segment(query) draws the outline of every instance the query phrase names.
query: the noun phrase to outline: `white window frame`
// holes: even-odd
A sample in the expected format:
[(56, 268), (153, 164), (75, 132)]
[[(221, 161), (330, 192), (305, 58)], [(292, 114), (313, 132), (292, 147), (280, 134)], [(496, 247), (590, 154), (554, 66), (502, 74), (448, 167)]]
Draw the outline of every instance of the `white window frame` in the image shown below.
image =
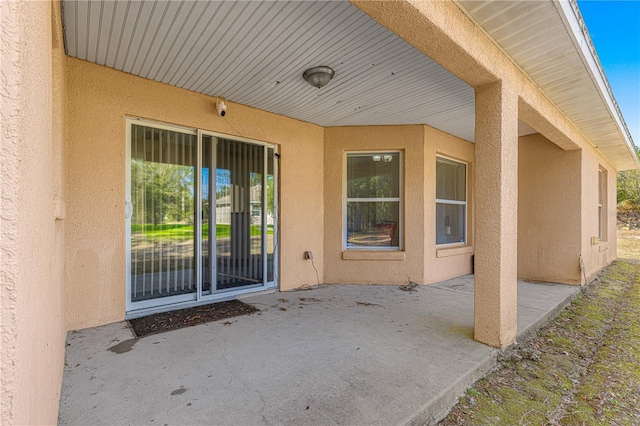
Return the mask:
[[(449, 243), (437, 244), (437, 226), (434, 222), (434, 231), (436, 231), (436, 247), (440, 248), (464, 246), (468, 245), (468, 223), (469, 211), (468, 207), (469, 191), (469, 163), (455, 158), (440, 154), (436, 154), (436, 173), (434, 181), (437, 183), (437, 164), (438, 158), (465, 165), (465, 201), (442, 199), (435, 198), (435, 208), (437, 212), (437, 204), (460, 205), (465, 205), (464, 230), (464, 241), (462, 242)], [(437, 187), (436, 192), (437, 194)]]
[[(404, 246), (404, 160), (403, 150), (374, 150), (370, 151), (345, 151), (343, 158), (343, 250), (364, 250), (387, 251), (402, 251)], [(399, 237), (398, 246), (387, 247), (383, 246), (348, 246), (347, 241), (348, 222), (347, 215), (347, 206), (348, 202), (399, 202), (399, 216), (397, 232)], [(398, 154), (399, 158), (398, 168), (399, 166), (399, 197), (377, 198), (347, 198), (347, 187), (348, 179), (347, 160), (350, 155), (375, 155), (378, 154)]]

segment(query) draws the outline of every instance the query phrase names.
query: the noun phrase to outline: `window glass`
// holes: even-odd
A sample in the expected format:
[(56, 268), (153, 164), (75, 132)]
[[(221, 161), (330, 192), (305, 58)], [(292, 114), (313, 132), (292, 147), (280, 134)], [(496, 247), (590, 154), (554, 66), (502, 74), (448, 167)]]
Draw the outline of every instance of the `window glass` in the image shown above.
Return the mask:
[(398, 231), (399, 217), (399, 201), (394, 202), (347, 202), (347, 247), (359, 246), (378, 247), (399, 247), (399, 235)]
[(466, 201), (466, 164), (457, 162), (443, 158), (437, 157), (436, 190), (436, 199), (442, 199), (462, 201)]
[(399, 197), (399, 153), (382, 153), (378, 154), (349, 154), (347, 158), (347, 198), (380, 198)]
[(465, 241), (466, 205), (458, 205), (441, 203), (437, 203), (436, 208), (436, 226), (437, 244), (441, 244), (464, 243)]
[(401, 209), (400, 190), (400, 167), (401, 157), (400, 152), (382, 152), (378, 153), (353, 153), (347, 154), (346, 193), (346, 210), (345, 239), (347, 248), (399, 248), (401, 231), (400, 226), (400, 213)]
[(466, 243), (466, 204), (467, 194), (466, 196), (467, 165), (463, 163), (440, 157), (436, 157), (436, 244), (462, 244)]

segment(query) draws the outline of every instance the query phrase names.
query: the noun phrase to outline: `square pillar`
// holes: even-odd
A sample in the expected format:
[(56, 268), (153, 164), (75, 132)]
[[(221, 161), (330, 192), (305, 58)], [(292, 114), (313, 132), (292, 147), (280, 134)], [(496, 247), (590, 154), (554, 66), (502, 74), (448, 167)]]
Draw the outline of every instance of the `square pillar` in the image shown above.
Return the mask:
[(476, 195), (475, 222), (475, 279), (474, 302), (474, 339), (495, 347), (506, 347), (515, 341), (517, 326), (517, 220), (518, 198), (518, 100), (517, 93), (500, 81), (476, 89), (475, 191)]

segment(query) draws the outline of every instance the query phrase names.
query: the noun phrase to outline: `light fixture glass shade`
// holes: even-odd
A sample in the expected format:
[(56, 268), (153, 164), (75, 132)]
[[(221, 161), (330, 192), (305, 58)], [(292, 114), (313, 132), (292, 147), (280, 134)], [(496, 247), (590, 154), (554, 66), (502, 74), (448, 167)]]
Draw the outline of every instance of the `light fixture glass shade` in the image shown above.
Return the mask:
[(315, 87), (320, 88), (324, 87), (332, 79), (334, 75), (334, 71), (330, 67), (324, 66), (317, 66), (319, 67), (314, 67), (307, 70), (303, 73), (303, 78), (311, 85)]

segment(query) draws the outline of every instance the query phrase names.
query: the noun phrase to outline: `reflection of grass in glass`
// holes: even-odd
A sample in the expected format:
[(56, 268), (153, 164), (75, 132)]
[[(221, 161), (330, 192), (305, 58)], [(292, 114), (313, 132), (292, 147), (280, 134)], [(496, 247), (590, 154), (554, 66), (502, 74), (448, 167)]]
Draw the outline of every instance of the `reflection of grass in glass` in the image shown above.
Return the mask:
[[(194, 226), (187, 224), (163, 224), (159, 225), (145, 224), (131, 224), (131, 231), (133, 236), (143, 237), (148, 240), (154, 241), (167, 240), (174, 240), (183, 241), (193, 239), (194, 231)], [(231, 225), (227, 224), (216, 224), (216, 234), (219, 236), (230, 236), (231, 232)], [(250, 230), (251, 236), (261, 236), (261, 225), (251, 225)], [(208, 235), (209, 229), (208, 223), (203, 226), (203, 235)], [(273, 225), (268, 225), (267, 234), (273, 235)]]

